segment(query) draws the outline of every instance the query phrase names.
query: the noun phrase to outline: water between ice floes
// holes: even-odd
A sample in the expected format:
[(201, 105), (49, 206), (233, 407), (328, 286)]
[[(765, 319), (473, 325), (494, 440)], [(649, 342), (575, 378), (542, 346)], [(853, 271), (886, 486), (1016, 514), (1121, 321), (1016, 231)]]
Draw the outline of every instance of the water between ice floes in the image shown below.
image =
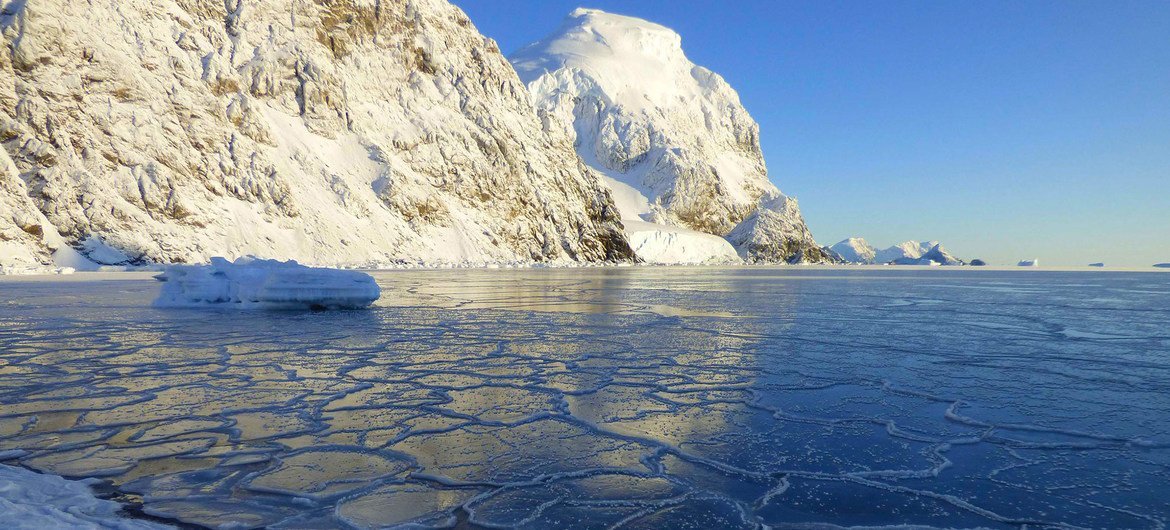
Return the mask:
[(72, 478), (102, 478), (134, 512), (206, 526), (375, 527), (407, 522), (463, 526), (698, 528), (831, 524), (1012, 528), (1030, 527), (1164, 528), (1170, 510), (1170, 274), (758, 268), (626, 268), (573, 270), (403, 271), (376, 273), (384, 297), (372, 310), (315, 313), (156, 309), (149, 306), (159, 286), (146, 276), (109, 275), (53, 281), (0, 281), (0, 453), (8, 464)]

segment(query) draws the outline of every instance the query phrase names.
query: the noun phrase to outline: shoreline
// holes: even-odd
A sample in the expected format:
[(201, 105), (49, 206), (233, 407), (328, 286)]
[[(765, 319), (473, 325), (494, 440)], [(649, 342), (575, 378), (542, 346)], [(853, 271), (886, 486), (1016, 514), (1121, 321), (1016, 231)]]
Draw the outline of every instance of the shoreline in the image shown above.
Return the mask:
[[(1170, 273), (1170, 269), (1155, 267), (1123, 267), (1109, 268), (1082, 266), (1025, 267), (1017, 266), (969, 266), (880, 265), (860, 264), (596, 264), (538, 264), (425, 265), (393, 267), (314, 267), (375, 273), (408, 271), (415, 272), (432, 272), (458, 270), (465, 271), (552, 271), (632, 269), (636, 270), (657, 269), (694, 269), (699, 270), (748, 269), (792, 271), (853, 271), (857, 272), (966, 271), (1040, 273), (1049, 272), (1118, 273)], [(0, 273), (0, 282), (59, 280), (64, 281), (77, 281), (127, 279), (149, 279), (163, 271), (167, 265), (153, 265), (139, 268), (119, 268), (115, 270), (102, 270), (65, 272), (36, 272)]]

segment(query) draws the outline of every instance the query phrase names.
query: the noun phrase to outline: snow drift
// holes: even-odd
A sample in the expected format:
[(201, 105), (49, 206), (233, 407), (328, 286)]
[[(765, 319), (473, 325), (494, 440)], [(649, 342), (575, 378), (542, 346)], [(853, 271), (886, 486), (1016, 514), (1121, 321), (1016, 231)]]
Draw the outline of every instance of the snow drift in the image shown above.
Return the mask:
[(154, 304), (158, 307), (193, 307), (216, 306), (270, 309), (355, 309), (367, 307), (380, 297), (380, 288), (370, 275), (357, 271), (307, 267), (292, 261), (285, 262), (244, 257), (231, 262), (216, 256), (209, 265), (172, 265), (155, 278), (163, 282), (163, 287)]
[(709, 265), (739, 263), (740, 259), (734, 247), (725, 238), (680, 227), (637, 221), (626, 220), (624, 224), (632, 247), (638, 257), (647, 263), (661, 265)]

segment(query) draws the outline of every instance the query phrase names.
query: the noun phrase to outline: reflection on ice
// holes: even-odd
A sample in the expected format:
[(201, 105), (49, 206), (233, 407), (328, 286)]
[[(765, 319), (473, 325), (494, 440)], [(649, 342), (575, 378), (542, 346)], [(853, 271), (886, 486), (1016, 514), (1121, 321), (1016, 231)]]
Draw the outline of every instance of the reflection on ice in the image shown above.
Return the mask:
[(377, 528), (393, 525), (524, 527), (800, 527), (815, 523), (864, 526), (1163, 528), (1170, 518), (1170, 313), (1164, 301), (1170, 278), (1148, 274), (1098, 273), (1090, 283), (1074, 274), (942, 271), (628, 268), (592, 270), (378, 272), (386, 296), (370, 311), (341, 313), (175, 312), (147, 307), (157, 287), (147, 279), (60, 283), (24, 282), (0, 284), (0, 461), (69, 477), (100, 477), (128, 499), (141, 499), (141, 513), (212, 527)]

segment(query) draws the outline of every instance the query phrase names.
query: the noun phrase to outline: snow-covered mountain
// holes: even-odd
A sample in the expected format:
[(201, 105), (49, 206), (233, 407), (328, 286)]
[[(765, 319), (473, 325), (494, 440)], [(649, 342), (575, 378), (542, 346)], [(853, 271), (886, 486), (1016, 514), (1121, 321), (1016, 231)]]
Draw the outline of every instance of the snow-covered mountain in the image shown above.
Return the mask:
[[(768, 179), (759, 143), (759, 127), (740, 103), (737, 93), (717, 74), (690, 61), (682, 51), (680, 35), (665, 27), (640, 19), (589, 9), (576, 9), (553, 34), (514, 53), (510, 59), (545, 116), (545, 128), (567, 130), (583, 160), (605, 176), (624, 219), (674, 226), (727, 237), (748, 261), (825, 261), (827, 256), (810, 235), (795, 199), (784, 197)], [(639, 230), (656, 230), (641, 224)]]
[(849, 263), (870, 264), (929, 265), (933, 263), (944, 265), (962, 265), (966, 262), (953, 256), (937, 241), (922, 242), (910, 241), (903, 242), (885, 249), (877, 250), (862, 238), (850, 238), (833, 245), (830, 249)]
[(948, 253), (939, 241), (921, 242), (910, 240), (877, 252), (874, 259), (878, 263), (911, 264), (927, 264), (933, 262), (945, 265), (961, 265), (965, 263)]
[[(5, 43), (0, 59), (0, 264), (43, 263), (73, 246), (98, 262), (188, 262), (250, 254), (324, 264), (365, 264), (392, 260), (555, 261), (626, 260), (633, 256), (608, 191), (575, 154), (570, 137), (535, 111), (525, 88), (493, 41), (482, 36), (461, 11), (442, 0), (305, 2), (297, 0), (200, 1), (178, 0), (0, 0), (0, 27)], [(754, 130), (741, 131), (748, 146)]]
[(876, 250), (864, 238), (849, 238), (831, 246), (830, 249), (837, 254), (848, 263), (854, 263), (871, 264), (876, 262)]

